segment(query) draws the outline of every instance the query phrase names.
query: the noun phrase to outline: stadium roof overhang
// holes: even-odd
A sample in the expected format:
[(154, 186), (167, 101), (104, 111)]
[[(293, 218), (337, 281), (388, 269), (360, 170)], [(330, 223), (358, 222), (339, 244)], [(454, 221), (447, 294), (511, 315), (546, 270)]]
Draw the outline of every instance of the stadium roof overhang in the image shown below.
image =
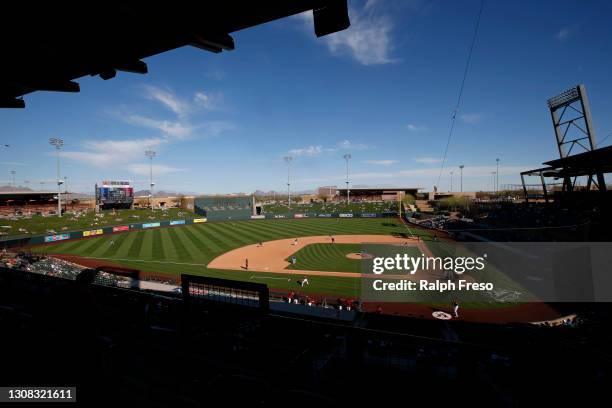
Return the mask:
[(524, 176), (535, 176), (540, 178), (545, 199), (547, 199), (546, 184), (544, 178), (564, 179), (564, 190), (572, 190), (571, 178), (587, 176), (589, 178), (587, 186), (590, 190), (592, 178), (594, 175), (599, 177), (595, 183), (598, 190), (604, 192), (606, 188), (605, 180), (602, 175), (608, 173), (612, 173), (612, 146), (605, 147), (581, 153), (570, 156), (549, 161), (542, 163), (548, 166), (521, 172), (521, 176), (526, 199), (528, 196)]
[(57, 192), (30, 191), (18, 191), (8, 192), (0, 192), (0, 202), (4, 205), (10, 202), (32, 202), (53, 201), (57, 201)]
[(147, 64), (141, 59), (188, 45), (215, 53), (234, 49), (234, 41), (230, 33), (313, 9), (314, 33), (321, 36), (345, 29), (350, 26), (346, 0), (264, 0), (244, 2), (233, 0), (200, 2), (152, 2), (114, 1), (98, 4), (94, 8), (59, 2), (43, 2), (39, 3), (19, 2), (4, 10), (0, 33), (4, 61), (0, 67), (0, 108), (24, 108), (25, 104), (22, 96), (35, 91), (80, 92), (80, 85), (73, 80), (87, 75), (98, 76), (105, 80), (115, 77), (117, 71), (144, 74), (148, 72)]
[(545, 177), (552, 177), (559, 178), (568, 177), (587, 176), (599, 173), (612, 173), (612, 146), (608, 146), (603, 148), (577, 154), (563, 158), (548, 161), (543, 163), (546, 167), (525, 171), (520, 174), (526, 175), (541, 175)]

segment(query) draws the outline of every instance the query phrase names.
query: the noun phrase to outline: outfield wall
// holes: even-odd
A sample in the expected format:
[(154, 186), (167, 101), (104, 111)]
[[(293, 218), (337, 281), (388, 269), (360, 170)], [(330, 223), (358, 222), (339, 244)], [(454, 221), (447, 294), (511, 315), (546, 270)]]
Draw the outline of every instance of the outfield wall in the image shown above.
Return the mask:
[(171, 220), (142, 223), (134, 223), (104, 227), (93, 229), (65, 232), (54, 234), (39, 235), (29, 237), (7, 238), (0, 241), (0, 245), (5, 248), (32, 245), (36, 245), (74, 239), (86, 238), (123, 232), (142, 230), (152, 228), (164, 227), (202, 223), (207, 222), (207, 218), (195, 218), (193, 219)]
[[(168, 227), (203, 223), (213, 221), (222, 222), (228, 219), (209, 220), (208, 218), (203, 218), (171, 220), (142, 223), (134, 223), (104, 227), (93, 229), (66, 232), (26, 237), (5, 238), (0, 241), (0, 247), (5, 248), (18, 247), (43, 244), (75, 239), (87, 238), (117, 233), (150, 229), (151, 228)], [(316, 218), (320, 219), (331, 218), (382, 218), (397, 217), (397, 213), (317, 213), (288, 213), (290, 214), (260, 215), (253, 215), (243, 218), (243, 220), (282, 219), (303, 219)], [(232, 217), (228, 220), (237, 220)]]

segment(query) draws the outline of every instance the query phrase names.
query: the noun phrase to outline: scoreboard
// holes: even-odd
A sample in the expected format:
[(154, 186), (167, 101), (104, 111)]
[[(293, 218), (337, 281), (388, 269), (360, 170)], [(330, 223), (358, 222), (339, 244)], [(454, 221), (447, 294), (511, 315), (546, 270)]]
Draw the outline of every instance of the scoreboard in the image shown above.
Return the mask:
[(96, 204), (103, 208), (130, 208), (133, 203), (133, 187), (131, 186), (129, 181), (112, 181), (104, 180), (100, 185), (96, 184), (95, 188)]

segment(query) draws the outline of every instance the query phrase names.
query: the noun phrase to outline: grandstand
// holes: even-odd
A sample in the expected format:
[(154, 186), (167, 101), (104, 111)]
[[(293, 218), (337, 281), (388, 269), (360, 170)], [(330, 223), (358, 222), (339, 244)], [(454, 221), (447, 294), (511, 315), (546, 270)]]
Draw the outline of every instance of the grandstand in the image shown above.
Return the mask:
[(194, 198), (194, 212), (212, 221), (217, 220), (239, 220), (248, 219), (255, 214), (254, 205), (254, 196), (201, 196)]
[(398, 205), (397, 201), (384, 201), (374, 202), (366, 201), (346, 203), (345, 201), (322, 202), (302, 203), (292, 204), (291, 209), (285, 204), (271, 203), (263, 204), (261, 214), (278, 214), (299, 213), (316, 215), (325, 214), (339, 214), (348, 213), (371, 214), (383, 214), (394, 215), (398, 213)]
[(419, 190), (422, 190), (422, 187), (384, 187), (376, 188), (349, 188), (348, 190), (345, 188), (337, 188), (338, 194), (337, 200), (346, 200), (348, 194), (350, 196), (350, 201), (398, 201), (398, 195), (402, 199), (405, 195), (409, 195), (416, 197)]
[[(255, 400), (265, 405), (273, 404), (280, 398), (314, 404), (339, 403), (353, 405), (366, 398), (378, 399), (381, 389), (401, 390), (408, 383), (426, 393), (413, 399), (433, 399), (427, 391), (442, 388), (446, 391), (434, 399), (451, 403), (515, 403), (564, 401), (601, 392), (600, 382), (610, 378), (610, 360), (601, 351), (607, 347), (609, 336), (590, 339), (584, 348), (585, 334), (597, 329), (598, 320), (583, 321), (579, 326), (544, 327), (517, 325), (507, 327), (463, 322), (452, 327), (442, 321), (399, 318), (376, 314), (361, 314), (355, 324), (331, 324), (327, 319), (295, 317), (290, 314), (270, 312), (265, 306), (253, 307), (235, 298), (236, 302), (217, 301), (201, 294), (211, 285), (226, 293), (244, 291), (244, 295), (262, 291), (259, 286), (242, 287), (229, 281), (183, 280), (191, 284), (180, 296), (162, 295), (105, 284), (106, 279), (60, 279), (35, 273), (2, 268), (0, 272), (0, 321), (4, 324), (0, 346), (11, 351), (3, 359), (3, 368), (15, 383), (32, 382), (34, 364), (36, 382), (77, 385), (80, 401), (104, 403), (119, 399), (168, 406), (202, 406), (231, 399), (232, 403), (247, 404)], [(542, 394), (542, 380), (564, 385), (571, 377), (571, 386), (582, 391), (579, 395), (562, 393)], [(367, 378), (367, 386), (357, 392), (351, 392), (363, 378)], [(100, 387), (112, 389), (112, 393), (100, 393)], [(46, 322), (54, 322), (52, 331)], [(517, 386), (525, 393), (516, 394)]]

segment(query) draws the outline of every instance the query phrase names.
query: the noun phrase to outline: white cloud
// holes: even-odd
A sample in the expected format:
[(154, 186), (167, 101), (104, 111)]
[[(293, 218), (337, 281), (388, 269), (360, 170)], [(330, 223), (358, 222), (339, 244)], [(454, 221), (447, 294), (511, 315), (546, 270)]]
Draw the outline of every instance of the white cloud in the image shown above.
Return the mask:
[[(361, 10), (350, 7), (349, 14), (351, 25), (348, 29), (325, 36), (323, 40), (333, 55), (349, 55), (363, 65), (377, 65), (395, 62), (391, 55), (393, 47), (391, 33), (393, 29), (393, 24), (390, 16), (378, 12), (379, 1), (368, 1)], [(314, 24), (312, 12), (305, 12), (296, 16), (305, 22), (310, 33)]]
[(479, 113), (468, 113), (460, 115), (460, 119), (465, 123), (471, 124), (475, 124), (481, 122), (483, 118), (483, 114)]
[(424, 164), (432, 164), (441, 163), (442, 161), (442, 159), (429, 157), (418, 157), (414, 159), (416, 162)]
[[(139, 175), (149, 175), (151, 170), (150, 164), (146, 163), (135, 163), (127, 166), (127, 169), (134, 174)], [(170, 166), (159, 164), (153, 164), (153, 173), (156, 175), (160, 175), (178, 172), (186, 171), (186, 169)]]
[(389, 166), (398, 163), (398, 160), (366, 160), (365, 163), (374, 165)]
[(163, 140), (159, 138), (151, 138), (147, 139), (116, 140), (88, 141), (84, 142), (84, 147), (89, 150), (98, 151), (109, 152), (113, 154), (118, 154), (131, 155), (136, 153), (141, 154), (144, 147), (152, 148), (161, 144)]
[(324, 153), (331, 153), (335, 152), (339, 150), (351, 151), (362, 150), (367, 150), (372, 148), (372, 146), (360, 143), (355, 143), (347, 139), (340, 141), (336, 144), (336, 147), (325, 147), (321, 145), (311, 145), (307, 147), (299, 148), (295, 148), (288, 151), (289, 155), (298, 157), (303, 156), (311, 157), (318, 156)]
[(427, 126), (417, 125), (410, 123), (411, 124), (407, 124), (406, 127), (407, 129), (413, 132), (420, 132), (428, 130)]
[(373, 146), (361, 143), (355, 143), (347, 139), (346, 139), (337, 143), (337, 145), (339, 149), (348, 150), (368, 150), (373, 148)]
[(191, 136), (194, 127), (185, 121), (179, 121), (161, 120), (139, 115), (129, 115), (124, 117), (125, 121), (133, 125), (159, 130), (164, 136), (182, 139)]
[[(82, 143), (82, 150), (72, 151), (68, 150), (59, 152), (62, 157), (85, 163), (92, 166), (103, 168), (120, 168), (138, 175), (147, 175), (150, 168), (144, 156), (144, 151), (149, 148), (160, 147), (165, 144), (191, 139), (195, 137), (215, 137), (225, 131), (234, 129), (234, 125), (230, 122), (224, 121), (210, 121), (192, 124), (190, 119), (198, 111), (196, 107), (211, 108), (217, 97), (200, 91), (195, 94), (192, 102), (188, 102), (174, 94), (171, 90), (152, 86), (145, 86), (145, 98), (157, 102), (174, 113), (176, 119), (159, 119), (144, 115), (119, 113), (118, 117), (125, 122), (135, 126), (156, 130), (157, 135), (148, 138), (126, 139), (88, 140)], [(154, 164), (153, 171), (159, 175), (186, 170), (163, 164)]]
[(151, 148), (157, 146), (164, 142), (161, 138), (151, 138), (149, 139), (111, 140), (95, 141), (85, 141), (83, 144), (84, 151), (60, 151), (61, 157), (83, 162), (99, 168), (114, 166), (124, 166), (128, 163), (144, 158), (144, 149)]
[(209, 92), (199, 91), (195, 93), (194, 98), (193, 98), (196, 105), (204, 109), (209, 110), (215, 110), (219, 108), (221, 97), (219, 94), (211, 93)]
[(565, 41), (568, 39), (569, 39), (573, 32), (572, 31), (569, 27), (564, 27), (556, 34), (556, 38), (560, 41)]
[(321, 145), (315, 146), (312, 145), (304, 148), (297, 148), (289, 150), (289, 154), (292, 156), (308, 156), (310, 157), (317, 156), (323, 153), (323, 152), (327, 150), (325, 149)]
[(145, 87), (145, 97), (151, 100), (157, 101), (180, 117), (186, 116), (190, 110), (190, 106), (184, 101), (178, 97), (169, 89), (163, 89), (155, 86), (147, 85)]

